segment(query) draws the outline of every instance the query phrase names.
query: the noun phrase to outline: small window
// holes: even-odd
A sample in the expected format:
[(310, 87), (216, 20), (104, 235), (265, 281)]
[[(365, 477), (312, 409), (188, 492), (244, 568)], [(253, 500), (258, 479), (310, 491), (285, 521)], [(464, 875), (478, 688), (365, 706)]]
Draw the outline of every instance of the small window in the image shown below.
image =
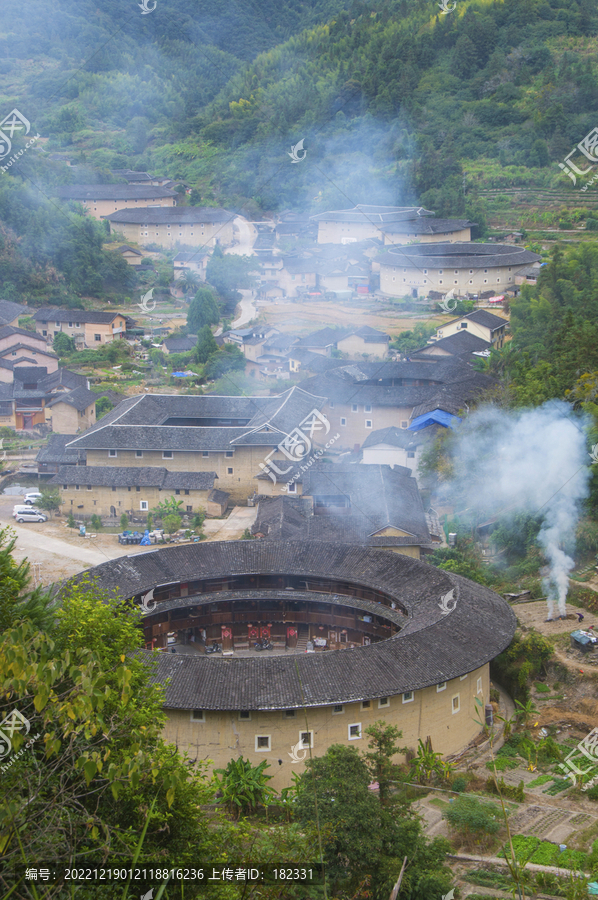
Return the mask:
[(233, 456), (233, 451), (226, 451), (225, 453), (225, 457), (228, 458), (232, 458)]
[(206, 458), (209, 457), (209, 452), (207, 451), (202, 451), (202, 457)]
[(243, 710), (238, 712), (238, 719), (241, 721), (250, 721), (251, 719), (251, 712), (247, 710)]
[(414, 699), (414, 692), (412, 691), (407, 691), (409, 692), (404, 692), (402, 696), (402, 702), (405, 703), (412, 702)]
[(299, 741), (301, 745), (301, 748), (308, 749), (313, 749), (314, 745), (313, 738), (313, 731), (303, 731), (299, 733)]
[(346, 426), (346, 419), (345, 417), (341, 417), (340, 421), (340, 425), (342, 426)]
[(352, 404), (352, 412), (357, 412), (358, 410), (358, 405), (356, 404)]
[(361, 739), (361, 723), (356, 723), (348, 725), (348, 739), (349, 741)]
[(205, 722), (205, 717), (203, 709), (194, 709), (191, 714), (191, 721), (196, 722)]
[(408, 426), (408, 421), (401, 421), (401, 428), (406, 429)]
[(366, 710), (371, 708), (371, 701), (369, 700), (366, 700), (362, 701), (361, 706), (362, 710)]
[(115, 450), (109, 450), (108, 454), (109, 456), (109, 457), (113, 458), (117, 457), (117, 451)]
[(452, 713), (454, 714), (460, 711), (460, 695), (458, 694), (452, 697)]
[(73, 322), (69, 322), (68, 325), (71, 329), (73, 326)]
[(296, 484), (294, 483), (288, 485), (288, 493), (296, 493)]
[(436, 688), (437, 692), (445, 691), (447, 684), (445, 681), (438, 684), (437, 684)]
[(172, 459), (173, 455), (172, 451), (168, 450), (164, 450), (166, 451), (163, 451), (162, 458), (165, 459)]
[(255, 752), (265, 752), (270, 751), (271, 747), (271, 735), (255, 735)]
[(334, 409), (334, 403), (333, 401), (329, 401), (329, 407), (330, 409)]
[(193, 509), (192, 505), (187, 505), (186, 507), (186, 511), (187, 513), (191, 513), (193, 510)]
[(372, 405), (370, 404), (365, 404), (364, 409), (365, 412), (368, 413), (372, 412)]
[(228, 467), (227, 470), (227, 474), (229, 475), (233, 475), (234, 473), (233, 469), (232, 467)]
[(190, 493), (190, 490), (186, 489), (185, 488), (184, 493), (187, 497)]
[(180, 489), (175, 489), (175, 495), (180, 495)]
[(68, 489), (68, 485), (66, 484), (64, 484), (63, 487), (64, 490), (67, 490)]
[(77, 491), (81, 488), (80, 487), (77, 483), (75, 486), (75, 490)]
[(461, 329), (467, 329), (468, 327), (468, 323), (466, 322), (461, 323)]
[(113, 491), (111, 492), (116, 492), (116, 486), (112, 486), (111, 490)]
[(97, 342), (101, 342), (101, 334), (94, 334), (94, 340)]
[(483, 692), (482, 682), (482, 678), (480, 676), (477, 680), (477, 693), (479, 694)]
[(467, 679), (468, 675), (466, 674), (461, 676), (460, 677), (460, 681)]
[(140, 510), (143, 511), (147, 511), (148, 509), (148, 501), (140, 501)]
[(43, 330), (42, 332), (43, 336), (47, 336), (47, 330)]
[(296, 716), (296, 710), (294, 709), (286, 709), (288, 710), (284, 710), (283, 715), (284, 718), (295, 718)]
[(443, 284), (443, 280), (441, 279), (439, 279), (439, 284)]
[(343, 714), (344, 712), (344, 706), (341, 704), (337, 704), (335, 705), (334, 705), (332, 710), (332, 714), (335, 715)]
[(370, 419), (366, 419), (365, 421), (365, 425), (366, 429), (371, 429), (372, 427), (372, 420)]
[(378, 701), (378, 708), (380, 709), (385, 708), (390, 706), (389, 700), (390, 699), (386, 697), (384, 698), (380, 698)]
[(407, 451), (407, 458), (415, 458), (415, 452), (413, 451)]
[(60, 326), (60, 322), (56, 322), (55, 325), (55, 326), (59, 328)]
[(91, 485), (87, 485), (87, 490), (90, 491), (92, 490), (92, 486)]
[(140, 450), (136, 450), (135, 456), (137, 457), (135, 458), (143, 458), (143, 451)]
[(439, 274), (443, 274), (443, 270), (439, 270)]
[(484, 274), (487, 274), (488, 273), (488, 269), (486, 269), (488, 268), (484, 269)]

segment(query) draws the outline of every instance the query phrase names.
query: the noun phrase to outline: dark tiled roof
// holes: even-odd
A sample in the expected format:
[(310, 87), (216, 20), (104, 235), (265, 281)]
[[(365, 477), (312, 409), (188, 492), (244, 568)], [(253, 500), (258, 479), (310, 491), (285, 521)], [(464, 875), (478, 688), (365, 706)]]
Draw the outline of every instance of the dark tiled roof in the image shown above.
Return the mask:
[(61, 386), (64, 386), (72, 390), (79, 387), (87, 388), (87, 380), (86, 376), (76, 373), (64, 368), (58, 368), (55, 372), (48, 374), (41, 383), (45, 390), (49, 392)]
[(382, 444), (386, 444), (403, 449), (412, 449), (422, 442), (415, 438), (412, 432), (395, 426), (391, 426), (386, 428), (373, 431), (369, 434), (362, 445), (362, 449)]
[(0, 328), (0, 340), (14, 335), (21, 335), (30, 338), (37, 346), (40, 342), (45, 345), (45, 339), (41, 336), (32, 331), (9, 325), (2, 325)]
[(186, 336), (179, 336), (166, 339), (162, 344), (169, 350), (167, 351), (175, 353), (184, 352), (188, 352), (192, 350), (196, 347), (198, 339), (198, 335), (188, 335)]
[(452, 320), (448, 324), (452, 324), (464, 320), (469, 320), (488, 328), (494, 331), (509, 324), (507, 319), (495, 315), (483, 309), (477, 309), (470, 313)]
[(471, 268), (476, 269), (495, 266), (519, 266), (526, 265), (540, 259), (539, 255), (527, 250), (523, 247), (490, 243), (483, 244), (464, 242), (436, 242), (408, 245), (393, 246), (379, 259), (380, 265), (399, 267), (397, 266), (440, 268), (446, 267)]
[(350, 498), (351, 516), (363, 517), (365, 527), (370, 535), (387, 527), (393, 527), (427, 542), (430, 538), (418, 486), (409, 469), (401, 466), (375, 465), (327, 465), (317, 464), (308, 470), (303, 480), (303, 496), (309, 495), (314, 498), (341, 495)]
[(82, 412), (97, 401), (97, 394), (89, 390), (85, 387), (78, 387), (67, 393), (58, 393), (46, 406), (53, 407), (60, 403), (64, 403)]
[[(139, 597), (158, 585), (240, 574), (267, 573), (331, 578), (380, 590), (409, 612), (403, 629), (392, 638), (352, 650), (305, 655), (225, 659), (159, 653), (155, 679), (166, 686), (165, 707), (179, 709), (248, 710), (313, 707), (393, 695), (438, 684), (474, 670), (488, 662), (510, 645), (517, 622), (507, 602), (490, 590), (461, 577), (399, 554), (328, 542), (312, 543), (256, 541), (232, 542), (212, 542), (155, 550), (107, 562), (92, 570), (100, 588), (117, 591), (122, 597)], [(453, 589), (456, 603), (452, 613), (442, 615), (439, 599)], [(183, 598), (191, 606), (193, 598)], [(148, 651), (139, 651), (149, 659)]]
[(469, 357), (472, 353), (482, 351), (491, 347), (490, 343), (464, 329), (460, 331), (445, 338), (440, 339), (429, 344), (416, 351), (410, 351), (410, 356), (420, 357), (423, 355), (431, 354), (432, 348), (439, 347), (452, 355), (465, 357)]
[(214, 488), (209, 493), (207, 499), (209, 501), (221, 504), (227, 503), (230, 497), (230, 493)]
[(346, 365), (346, 360), (331, 358), (304, 348), (296, 347), (292, 347), (288, 353), (288, 357), (301, 363), (302, 368), (306, 369), (316, 374), (320, 374), (339, 367)]
[(67, 309), (56, 307), (39, 308), (34, 315), (35, 320), (39, 322), (75, 322), (93, 324), (109, 324), (118, 316), (125, 318), (123, 314), (118, 311), (111, 312), (91, 311)]
[(121, 210), (102, 217), (113, 223), (136, 224), (189, 223), (220, 223), (233, 222), (236, 213), (217, 208), (185, 207), (145, 207), (145, 208)]
[(20, 316), (26, 316), (31, 314), (31, 310), (27, 307), (7, 300), (0, 300), (0, 325), (4, 325), (11, 322), (16, 318)]
[(79, 460), (79, 453), (66, 448), (66, 444), (72, 440), (72, 435), (65, 435), (51, 434), (47, 445), (39, 450), (35, 460), (39, 463), (48, 464), (76, 465)]
[(32, 367), (20, 366), (14, 369), (13, 378), (14, 382), (19, 382), (23, 383), (27, 382), (38, 383), (47, 375), (47, 368), (34, 366)]
[(0, 355), (4, 356), (15, 351), (23, 351), (27, 354), (31, 354), (28, 356), (23, 356), (12, 361), (16, 364), (20, 359), (30, 361), (35, 367), (35, 359), (31, 359), (32, 354), (38, 354), (49, 358), (58, 359), (59, 357), (51, 351), (44, 349), (40, 349), (38, 345), (32, 342), (31, 344), (19, 343), (0, 350)]
[(352, 209), (348, 209), (324, 212), (310, 217), (311, 222), (339, 222), (365, 224), (370, 222), (382, 226), (395, 222), (416, 219), (422, 216), (433, 216), (433, 212), (426, 210), (421, 207), (394, 207), (359, 204)]
[(477, 224), (466, 219), (448, 219), (422, 218), (421, 219), (408, 221), (402, 224), (389, 224), (384, 230), (390, 234), (396, 233), (433, 234), (442, 234), (449, 233), (461, 230), (467, 227), (472, 227)]
[(135, 255), (140, 256), (144, 255), (140, 251), (127, 245), (123, 245), (117, 248), (116, 252), (123, 254), (127, 252), (133, 253)]
[(97, 200), (101, 201), (112, 200), (147, 200), (173, 198), (178, 196), (176, 192), (161, 187), (149, 185), (150, 186), (126, 185), (121, 184), (105, 185), (75, 185), (54, 188), (55, 196), (63, 200)]
[(73, 447), (84, 449), (125, 449), (185, 451), (221, 451), (230, 450), (234, 441), (246, 445), (264, 446), (270, 448), (276, 447), (281, 442), (281, 434), (277, 432), (264, 433), (247, 436), (247, 429), (243, 427), (205, 427), (163, 426), (127, 426), (107, 425), (100, 429), (90, 429), (80, 436), (73, 439)]
[(61, 466), (51, 482), (53, 484), (73, 484), (116, 487), (155, 487), (164, 490), (188, 489), (206, 491), (211, 489), (216, 477), (216, 472), (169, 472), (165, 467), (76, 466)]

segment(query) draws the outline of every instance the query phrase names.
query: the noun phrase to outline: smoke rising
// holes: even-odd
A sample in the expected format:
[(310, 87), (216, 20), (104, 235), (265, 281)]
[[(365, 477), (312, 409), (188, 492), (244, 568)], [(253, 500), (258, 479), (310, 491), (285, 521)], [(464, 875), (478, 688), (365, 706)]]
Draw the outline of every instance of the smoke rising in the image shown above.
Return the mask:
[(560, 401), (551, 401), (536, 409), (520, 411), (508, 411), (489, 406), (477, 410), (464, 421), (456, 437), (454, 478), (449, 487), (450, 495), (458, 497), (461, 510), (466, 507), (477, 511), (479, 524), (489, 517), (524, 512), (544, 517), (538, 539), (546, 557), (549, 569), (542, 583), (548, 599), (548, 617), (552, 618), (556, 607), (560, 615), (565, 615), (569, 573), (575, 563), (565, 548), (574, 548), (576, 528), (582, 501), (587, 497), (589, 474), (585, 418), (575, 418), (570, 405)]

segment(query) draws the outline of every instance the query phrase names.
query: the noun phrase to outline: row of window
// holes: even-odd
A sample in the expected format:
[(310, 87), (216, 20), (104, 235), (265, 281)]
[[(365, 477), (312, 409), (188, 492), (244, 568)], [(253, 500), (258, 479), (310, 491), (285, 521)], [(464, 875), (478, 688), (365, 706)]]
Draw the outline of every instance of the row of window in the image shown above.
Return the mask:
[[(423, 274), (428, 274), (428, 268), (423, 268)], [(442, 275), (444, 270), (441, 269), (436, 271), (440, 275)], [(469, 271), (469, 275), (473, 275), (475, 270), (471, 269)], [(454, 270), (454, 274), (457, 275), (460, 273), (460, 270)], [(483, 270), (484, 274), (488, 274), (488, 269), (486, 268)], [(407, 268), (403, 268), (403, 274), (407, 273)], [(396, 272), (398, 270), (393, 266), (393, 272)], [(512, 267), (508, 267), (508, 271), (510, 272), (512, 271)], [(447, 272), (448, 275), (448, 269)]]
[[(173, 451), (169, 450), (164, 450), (162, 453), (162, 459), (173, 459)], [(109, 449), (108, 454), (109, 458), (116, 458), (119, 452), (115, 449)], [(143, 458), (145, 452), (141, 450), (135, 450), (135, 458)], [(234, 451), (225, 451), (225, 458), (233, 458), (234, 454)], [(209, 451), (202, 451), (202, 457), (209, 457)]]
[[(437, 283), (441, 286), (443, 283), (443, 279), (439, 279)], [(501, 282), (501, 278), (497, 277), (495, 282), (500, 283)], [(487, 284), (488, 283), (488, 279), (484, 278), (482, 283)], [(423, 278), (423, 284), (428, 284), (427, 279)], [(458, 285), (459, 281), (454, 279), (454, 285)], [(395, 282), (396, 280), (395, 276), (392, 276), (392, 282)], [(473, 285), (473, 280), (469, 280), (469, 285)], [(512, 280), (512, 276), (509, 276), (508, 281), (511, 282)], [(403, 283), (407, 282), (407, 278), (403, 278)]]
[[(76, 491), (79, 491), (81, 486), (78, 484), (70, 487)], [(91, 485), (86, 485), (87, 491), (93, 491), (93, 486)], [(188, 489), (183, 489), (184, 495), (190, 495), (190, 490)], [(175, 495), (181, 495), (181, 489), (175, 489)], [(140, 493), (141, 487), (139, 486), (135, 486), (135, 491)], [(112, 485), (111, 491), (116, 493), (117, 487)], [(65, 483), (63, 486), (63, 490), (68, 490), (69, 486)], [(133, 490), (130, 486), (126, 489), (130, 492)]]
[[(141, 500), (139, 506), (140, 511), (145, 512), (149, 511), (149, 505), (148, 501)], [(193, 505), (186, 505), (186, 513), (193, 513)], [(118, 500), (117, 506), (120, 507), (122, 506), (122, 502)], [(97, 505), (97, 500), (93, 499), (93, 505)], [(71, 498), (70, 505), (72, 506), (75, 504)]]
[[(372, 413), (372, 404), (365, 404), (363, 410), (366, 413)], [(351, 407), (351, 413), (358, 413), (358, 404), (353, 403)], [(329, 400), (329, 408), (334, 410), (334, 402)]]

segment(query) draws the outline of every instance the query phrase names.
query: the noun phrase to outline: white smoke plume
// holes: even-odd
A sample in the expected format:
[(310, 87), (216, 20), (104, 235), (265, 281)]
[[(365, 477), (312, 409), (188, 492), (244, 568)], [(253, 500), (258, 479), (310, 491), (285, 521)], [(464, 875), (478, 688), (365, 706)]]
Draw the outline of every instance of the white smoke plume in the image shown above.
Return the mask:
[(586, 431), (588, 421), (577, 416), (569, 405), (560, 401), (551, 401), (536, 409), (508, 411), (491, 406), (481, 407), (464, 420), (456, 435), (455, 476), (448, 489), (461, 510), (466, 507), (477, 511), (479, 524), (489, 517), (525, 512), (544, 516), (538, 539), (547, 559), (548, 572), (542, 583), (548, 598), (548, 617), (553, 618), (555, 602), (560, 615), (565, 615), (569, 573), (575, 564), (564, 548), (574, 548), (576, 528), (582, 501), (587, 497), (589, 473)]

